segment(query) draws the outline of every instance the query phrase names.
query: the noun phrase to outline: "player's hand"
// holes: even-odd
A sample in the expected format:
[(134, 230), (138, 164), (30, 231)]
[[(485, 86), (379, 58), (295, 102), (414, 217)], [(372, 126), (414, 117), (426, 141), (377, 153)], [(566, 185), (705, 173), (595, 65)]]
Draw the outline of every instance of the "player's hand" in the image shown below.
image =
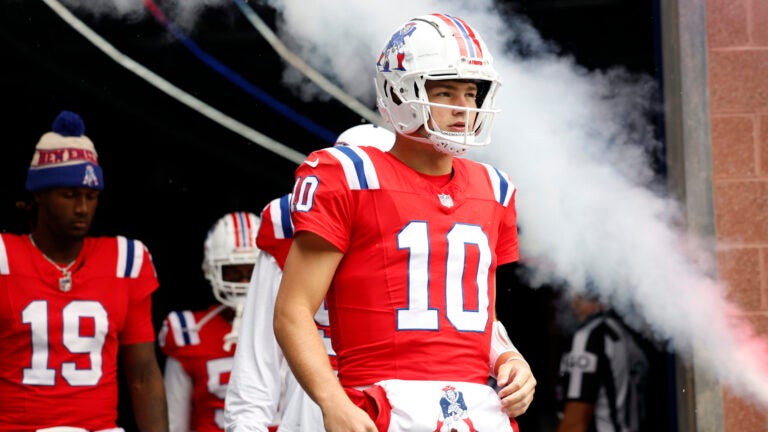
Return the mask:
[(328, 410), (323, 410), (324, 423), (326, 432), (378, 432), (377, 428), (367, 413), (355, 405), (350, 400), (341, 406), (333, 407)]
[(537, 383), (528, 363), (524, 360), (520, 359), (513, 359), (500, 365), (497, 375), (497, 384), (501, 389), (498, 394), (501, 400), (502, 408), (509, 417), (516, 417), (526, 412), (533, 400), (535, 389)]

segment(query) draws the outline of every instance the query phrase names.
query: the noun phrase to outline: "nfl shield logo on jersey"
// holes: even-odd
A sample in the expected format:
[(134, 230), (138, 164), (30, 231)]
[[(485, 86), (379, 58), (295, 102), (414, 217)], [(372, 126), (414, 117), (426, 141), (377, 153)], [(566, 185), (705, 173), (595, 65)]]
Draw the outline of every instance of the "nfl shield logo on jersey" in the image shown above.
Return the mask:
[(438, 194), (439, 199), (441, 204), (446, 207), (449, 208), (453, 207), (454, 203), (451, 196), (447, 194)]

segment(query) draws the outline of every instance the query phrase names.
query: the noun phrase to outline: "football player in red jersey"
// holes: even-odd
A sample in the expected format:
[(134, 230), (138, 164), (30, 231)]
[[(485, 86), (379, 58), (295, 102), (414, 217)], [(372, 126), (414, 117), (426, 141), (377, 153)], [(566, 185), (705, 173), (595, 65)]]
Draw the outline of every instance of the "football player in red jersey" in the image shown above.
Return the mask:
[(84, 133), (84, 124), (78, 114), (64, 110), (54, 121), (52, 131), (41, 136), (28, 172), (26, 187), (33, 195), (31, 207), (33, 224), (29, 235), (0, 234), (0, 346), (4, 350), (0, 360), (0, 430), (33, 431), (66, 427), (85, 431), (122, 430), (117, 426), (118, 388), (118, 355), (123, 367), (138, 427), (142, 431), (168, 431), (167, 410), (162, 378), (155, 354), (151, 294), (159, 285), (149, 252), (140, 241), (121, 237), (88, 237), (104, 182), (94, 145)]
[[(226, 430), (230, 432), (266, 432), (269, 425), (275, 423), (274, 419), (279, 418), (279, 432), (316, 432), (322, 430), (322, 414), (319, 408), (300, 387), (295, 378), (285, 367), (284, 358), (274, 337), (272, 326), (274, 303), (287, 254), (293, 237), (293, 225), (290, 218), (291, 193), (271, 201), (261, 212), (261, 224), (257, 238), (257, 245), (262, 252), (254, 269), (247, 297), (235, 362), (227, 392), (225, 408)], [(394, 134), (385, 128), (370, 124), (361, 124), (345, 130), (337, 139), (335, 146), (374, 146), (385, 151), (389, 150), (394, 142)], [(327, 309), (321, 304), (314, 317), (317, 330), (323, 340), (332, 368), (336, 370), (336, 358), (330, 343), (330, 326)]]
[[(253, 271), (242, 317), (242, 324), (229, 385), (225, 401), (225, 420), (226, 430), (231, 432), (242, 431), (264, 432), (277, 430), (300, 431), (289, 426), (294, 423), (298, 426), (300, 418), (307, 419), (299, 411), (301, 405), (295, 379), (286, 378), (283, 357), (274, 338), (271, 323), (274, 300), (282, 272), (282, 267), (292, 240), (293, 230), (289, 215), (290, 193), (269, 202), (261, 212), (261, 223), (257, 237), (257, 245), (261, 251)], [(283, 413), (289, 404), (293, 413), (287, 419)]]
[(219, 303), (198, 311), (171, 311), (164, 322), (158, 338), (163, 353), (167, 355), (164, 377), (168, 401), (170, 428), (171, 432), (212, 432), (224, 430), (224, 402), (232, 366), (244, 303), (249, 281), (260, 252), (256, 244), (256, 237), (260, 224), (260, 218), (251, 212), (231, 212), (221, 217), (208, 232), (204, 245), (203, 271)]
[[(525, 413), (532, 400), (536, 382), (528, 364), (509, 342), (503, 327), (495, 318), (495, 268), (519, 260), (513, 184), (507, 175), (492, 166), (460, 158), (470, 147), (489, 144), (491, 124), (496, 113), (494, 102), (499, 80), (487, 48), (475, 30), (457, 17), (434, 13), (410, 20), (397, 30), (377, 61), (376, 88), (380, 112), (398, 134), (389, 153), (366, 147), (335, 147), (313, 152), (297, 170), (293, 196), (294, 240), (287, 258), (275, 306), (274, 331), (294, 375), (322, 410), (327, 431), (356, 431), (467, 430), (516, 431), (515, 416)], [(314, 325), (313, 314), (324, 300), (327, 304), (332, 330), (332, 345), (339, 361), (338, 380), (325, 358), (325, 349)], [(488, 375), (495, 376), (500, 392), (487, 385)]]

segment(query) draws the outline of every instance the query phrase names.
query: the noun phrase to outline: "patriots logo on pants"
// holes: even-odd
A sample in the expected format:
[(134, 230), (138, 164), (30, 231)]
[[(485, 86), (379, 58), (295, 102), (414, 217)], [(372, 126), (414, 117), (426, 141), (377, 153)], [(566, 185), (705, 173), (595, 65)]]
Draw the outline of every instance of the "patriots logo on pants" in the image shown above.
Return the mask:
[(439, 402), (440, 406), (440, 413), (435, 432), (456, 432), (460, 431), (477, 432), (472, 421), (469, 417), (466, 403), (462, 392), (458, 391), (452, 386), (447, 386), (442, 389), (443, 394)]
[(365, 390), (375, 400), (378, 410), (368, 412), (372, 418), (381, 419), (380, 410), (388, 409), (390, 416), (381, 429), (391, 432), (427, 431), (442, 432), (518, 432), (517, 423), (502, 411), (499, 397), (494, 389), (488, 385), (470, 382), (454, 381), (403, 380), (394, 379), (379, 381), (376, 385), (384, 390), (383, 396), (377, 391)]

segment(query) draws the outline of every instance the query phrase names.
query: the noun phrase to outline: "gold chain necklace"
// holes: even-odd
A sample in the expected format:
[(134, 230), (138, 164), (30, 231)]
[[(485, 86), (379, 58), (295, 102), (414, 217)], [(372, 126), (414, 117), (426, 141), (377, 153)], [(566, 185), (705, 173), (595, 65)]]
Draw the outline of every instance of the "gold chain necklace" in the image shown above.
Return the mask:
[(70, 270), (75, 263), (76, 259), (71, 261), (69, 264), (63, 267), (47, 256), (38, 246), (35, 242), (32, 235), (30, 233), (29, 238), (33, 246), (38, 249), (46, 260), (53, 265), (60, 271), (62, 275), (59, 279), (59, 289), (63, 292), (69, 292), (72, 287), (72, 279)]

